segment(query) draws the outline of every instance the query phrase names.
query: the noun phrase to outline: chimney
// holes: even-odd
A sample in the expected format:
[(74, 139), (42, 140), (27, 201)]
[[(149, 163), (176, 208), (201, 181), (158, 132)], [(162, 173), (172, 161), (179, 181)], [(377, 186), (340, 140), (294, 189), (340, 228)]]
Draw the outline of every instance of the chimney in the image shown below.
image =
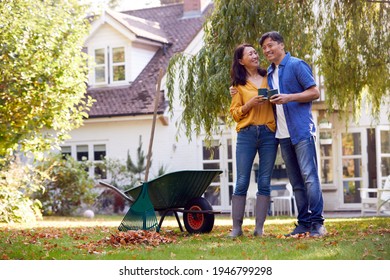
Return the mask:
[(205, 8), (210, 4), (211, 0), (184, 0), (183, 7), (183, 16), (184, 18), (197, 17), (201, 16), (202, 13)]

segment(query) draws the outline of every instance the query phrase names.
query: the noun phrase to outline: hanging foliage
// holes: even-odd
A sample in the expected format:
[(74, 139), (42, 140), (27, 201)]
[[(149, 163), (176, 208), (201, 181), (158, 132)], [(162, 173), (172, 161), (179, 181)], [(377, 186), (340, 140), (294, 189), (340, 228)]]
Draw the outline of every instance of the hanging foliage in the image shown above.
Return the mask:
[(324, 83), (329, 111), (337, 109), (344, 113), (339, 116), (349, 117), (351, 112), (354, 119), (358, 118), (365, 98), (371, 109), (371, 115), (375, 118), (379, 116), (381, 106), (389, 102), (390, 81), (389, 77), (390, 63), (390, 29), (390, 9), (390, 4), (385, 1), (343, 0), (326, 0), (320, 2), (320, 14), (317, 24), (319, 33), (320, 53), (317, 63), (320, 73), (324, 78)]
[(167, 73), (167, 87), (171, 113), (178, 103), (184, 108), (177, 125), (180, 131), (184, 131), (189, 140), (194, 132), (197, 136), (204, 131), (207, 139), (211, 139), (213, 134), (221, 132), (221, 122), (231, 124), (229, 110), (231, 98), (228, 89), (230, 85), (230, 69), (233, 51), (238, 44), (245, 42), (255, 45), (260, 53), (260, 65), (265, 68), (269, 65), (262, 54), (258, 41), (261, 35), (268, 31), (275, 30), (281, 33), (285, 40), (285, 49), (293, 55), (304, 59), (309, 63), (318, 67), (324, 78), (329, 107), (343, 110), (354, 100), (353, 109), (356, 113), (361, 107), (363, 89), (367, 89), (373, 109), (373, 115), (378, 114), (382, 98), (389, 97), (389, 4), (379, 3), (368, 3), (363, 0), (350, 1), (334, 0), (319, 1), (315, 0), (288, 1), (283, 0), (215, 0), (213, 12), (204, 22), (204, 45), (197, 54), (178, 53), (171, 59)]

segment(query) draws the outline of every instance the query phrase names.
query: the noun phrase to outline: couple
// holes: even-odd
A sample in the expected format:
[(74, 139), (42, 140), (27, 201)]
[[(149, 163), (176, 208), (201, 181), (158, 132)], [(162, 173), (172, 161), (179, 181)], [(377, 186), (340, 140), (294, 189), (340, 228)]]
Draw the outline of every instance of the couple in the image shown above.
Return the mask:
[[(232, 198), (232, 210), (233, 228), (229, 236), (234, 237), (242, 235), (242, 223), (245, 210), (246, 198), (253, 161), (257, 153), (259, 154), (259, 169), (257, 181), (258, 187), (255, 210), (256, 221), (254, 235), (263, 236), (263, 226), (268, 212), (270, 201), (270, 182), (276, 156), (278, 144), (280, 143), (282, 156), (286, 165), (288, 177), (295, 195), (298, 213), (298, 223), (293, 231), (286, 235), (287, 236), (309, 232), (311, 237), (323, 237), (326, 232), (324, 225), (323, 210), (323, 201), (318, 172), (315, 143), (315, 126), (311, 111), (312, 101), (320, 96), (310, 68), (303, 60), (291, 56), (289, 52), (285, 53), (283, 37), (277, 32), (272, 31), (264, 34), (259, 41), (264, 55), (271, 64), (267, 71), (259, 67), (258, 53), (251, 44), (241, 44), (235, 49), (231, 72), (231, 78), (232, 86), (230, 90), (232, 97), (230, 112), (237, 123), (236, 165), (237, 171), (237, 177), (236, 184)], [(259, 88), (265, 88), (278, 89), (279, 93), (267, 99), (257, 93)]]

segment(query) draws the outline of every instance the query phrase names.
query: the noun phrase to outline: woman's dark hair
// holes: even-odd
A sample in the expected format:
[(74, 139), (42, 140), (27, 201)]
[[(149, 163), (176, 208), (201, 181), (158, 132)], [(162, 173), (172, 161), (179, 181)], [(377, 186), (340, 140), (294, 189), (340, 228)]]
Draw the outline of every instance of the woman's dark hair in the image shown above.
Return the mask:
[[(251, 47), (254, 48), (251, 44), (245, 43), (244, 43), (237, 46), (234, 52), (233, 61), (230, 74), (231, 76), (231, 84), (234, 86), (241, 85), (245, 85), (247, 81), (247, 72), (244, 66), (239, 63), (239, 60), (243, 58), (244, 49), (247, 47)], [(264, 77), (267, 73), (266, 70), (259, 67), (257, 71), (258, 71), (259, 75), (260, 75)]]
[(260, 46), (262, 46), (264, 42), (267, 38), (271, 38), (270, 39), (279, 43), (284, 43), (284, 39), (283, 38), (278, 32), (274, 31), (269, 31), (271, 32), (264, 33), (260, 39), (259, 42)]

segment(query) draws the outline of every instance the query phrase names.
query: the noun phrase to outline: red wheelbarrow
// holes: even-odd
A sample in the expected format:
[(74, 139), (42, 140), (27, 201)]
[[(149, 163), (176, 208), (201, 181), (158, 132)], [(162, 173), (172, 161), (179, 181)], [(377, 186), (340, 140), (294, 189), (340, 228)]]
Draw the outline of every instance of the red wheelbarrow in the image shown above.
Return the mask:
[[(171, 212), (175, 215), (177, 221), (181, 231), (184, 231), (177, 212), (183, 212), (183, 219), (186, 230), (190, 233), (206, 233), (211, 231), (213, 227), (216, 214), (221, 212), (214, 211), (211, 205), (202, 195), (213, 180), (223, 172), (220, 170), (185, 170), (165, 174), (147, 182), (148, 186), (148, 193), (155, 211), (159, 212), (161, 216), (158, 225), (158, 229), (160, 229), (166, 215)], [(104, 182), (99, 183), (116, 191), (129, 202), (134, 202), (141, 192), (142, 185), (127, 190), (123, 192), (117, 188)]]

